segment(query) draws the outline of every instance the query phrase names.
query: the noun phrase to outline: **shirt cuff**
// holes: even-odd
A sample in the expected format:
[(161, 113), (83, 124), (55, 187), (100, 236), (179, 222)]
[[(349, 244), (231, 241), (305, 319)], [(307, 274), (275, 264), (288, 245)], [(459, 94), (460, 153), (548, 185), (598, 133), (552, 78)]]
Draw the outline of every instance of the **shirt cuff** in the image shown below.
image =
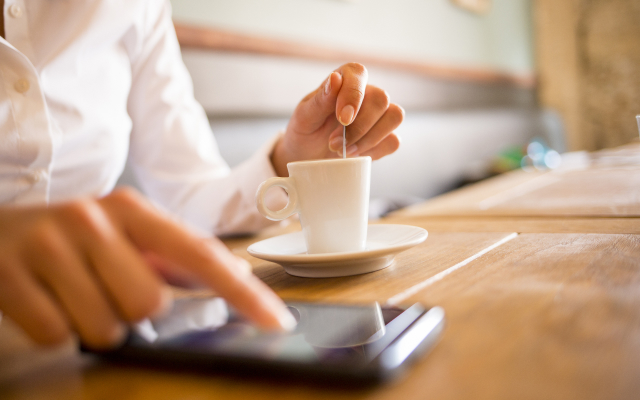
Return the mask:
[[(275, 146), (283, 135), (283, 131), (273, 137), (258, 150), (254, 155), (232, 170), (231, 176), (238, 184), (238, 190), (242, 193), (239, 197), (243, 205), (230, 212), (224, 212), (214, 232), (218, 235), (251, 233), (277, 223), (269, 220), (258, 212), (255, 201), (255, 196), (259, 185), (266, 180), (277, 176), (271, 161), (271, 155)], [(265, 202), (268, 208), (275, 210), (283, 209), (289, 201), (286, 192), (280, 188), (273, 188), (266, 193)]]

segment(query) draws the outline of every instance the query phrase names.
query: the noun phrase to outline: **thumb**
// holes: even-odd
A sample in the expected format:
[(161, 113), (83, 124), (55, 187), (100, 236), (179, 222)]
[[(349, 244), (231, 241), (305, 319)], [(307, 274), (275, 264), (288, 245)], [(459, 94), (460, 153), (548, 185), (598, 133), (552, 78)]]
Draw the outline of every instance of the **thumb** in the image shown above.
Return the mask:
[(335, 116), (336, 103), (338, 94), (343, 82), (342, 75), (338, 72), (333, 71), (320, 87), (306, 96), (298, 105), (292, 117), (292, 122), (294, 122), (299, 132), (313, 132), (320, 128), (327, 120), (329, 116)]

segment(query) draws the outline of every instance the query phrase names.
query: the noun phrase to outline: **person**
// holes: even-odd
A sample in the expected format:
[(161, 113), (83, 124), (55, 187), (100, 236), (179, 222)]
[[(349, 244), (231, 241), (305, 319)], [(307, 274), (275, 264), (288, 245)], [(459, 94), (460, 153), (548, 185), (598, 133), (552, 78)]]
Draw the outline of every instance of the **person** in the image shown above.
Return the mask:
[[(163, 312), (172, 302), (167, 283), (191, 284), (199, 282), (215, 290), (244, 315), (265, 329), (290, 329), (295, 323), (281, 299), (253, 274), (247, 262), (233, 255), (214, 235), (256, 231), (267, 223), (256, 211), (254, 197), (258, 184), (273, 175), (287, 176), (287, 162), (340, 156), (342, 151), (342, 125), (347, 125), (347, 154), (368, 156), (377, 159), (397, 150), (400, 141), (393, 131), (402, 121), (405, 112), (380, 88), (367, 84), (367, 70), (357, 62), (340, 66), (298, 104), (284, 132), (240, 166), (231, 171), (220, 157), (204, 111), (194, 99), (191, 80), (181, 59), (168, 0), (139, 0), (67, 2), (0, 0), (0, 194), (0, 311), (19, 325), (37, 344), (57, 344), (76, 334), (90, 348), (110, 347), (123, 339), (128, 324)], [(150, 201), (131, 189), (113, 189), (128, 159)], [(204, 238), (185, 224), (209, 233)]]

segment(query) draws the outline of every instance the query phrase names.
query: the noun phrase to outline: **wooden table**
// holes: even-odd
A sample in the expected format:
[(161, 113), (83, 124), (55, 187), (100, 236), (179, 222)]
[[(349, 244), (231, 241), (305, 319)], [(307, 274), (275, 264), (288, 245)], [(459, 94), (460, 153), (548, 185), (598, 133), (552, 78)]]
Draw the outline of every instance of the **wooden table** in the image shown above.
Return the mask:
[[(31, 348), (4, 320), (0, 327), (0, 377), (0, 399), (236, 399), (254, 398), (277, 399), (467, 399), (568, 399), (636, 399), (640, 390), (640, 248), (639, 185), (630, 185), (620, 174), (621, 167), (633, 177), (638, 170), (633, 161), (639, 146), (608, 150), (618, 158), (613, 168), (606, 154), (589, 154), (590, 160), (605, 159), (610, 165), (594, 163), (573, 173), (561, 174), (564, 203), (553, 198), (552, 184), (540, 185), (526, 193), (537, 196), (537, 202), (507, 196), (489, 212), (477, 209), (478, 199), (494, 196), (549, 173), (507, 175), (445, 196), (458, 200), (448, 204), (439, 199), (395, 214), (379, 223), (406, 223), (425, 227), (430, 231), (428, 241), (399, 255), (392, 267), (369, 274), (344, 278), (308, 279), (289, 276), (277, 265), (250, 257), (246, 252), (247, 244), (297, 228), (294, 224), (286, 228), (268, 230), (253, 238), (226, 240), (233, 252), (250, 260), (257, 275), (285, 298), (357, 302), (373, 300), (388, 304), (410, 304), (417, 301), (444, 307), (448, 323), (440, 343), (398, 382), (371, 388), (348, 388), (212, 374), (200, 374), (108, 365), (76, 354), (71, 347), (47, 351)], [(616, 206), (607, 208), (607, 195), (582, 184), (597, 181), (607, 185), (607, 193), (614, 193)]]
[(592, 153), (575, 154), (573, 162), (556, 170), (546, 171), (531, 171), (517, 170), (456, 191), (451, 192), (428, 201), (393, 213), (394, 217), (489, 217), (528, 217), (613, 218), (640, 217), (640, 145), (639, 141), (621, 148)]

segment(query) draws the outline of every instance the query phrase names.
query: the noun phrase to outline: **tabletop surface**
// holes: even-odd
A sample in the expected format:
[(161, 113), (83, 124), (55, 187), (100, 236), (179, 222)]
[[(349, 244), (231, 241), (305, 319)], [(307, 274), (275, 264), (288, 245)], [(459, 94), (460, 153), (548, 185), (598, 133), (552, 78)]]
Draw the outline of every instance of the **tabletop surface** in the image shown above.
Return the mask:
[(429, 201), (398, 211), (392, 215), (399, 217), (450, 216), (572, 217), (640, 217), (640, 141), (620, 148), (592, 153), (580, 153), (574, 162), (552, 171), (533, 171), (517, 170), (435, 198)]
[[(535, 398), (632, 399), (640, 392), (640, 265), (640, 220), (635, 213), (639, 203), (638, 168), (633, 164), (640, 147), (633, 145), (589, 155), (590, 166), (561, 175), (563, 193), (552, 190), (559, 181), (540, 183), (526, 193), (538, 196), (538, 213), (471, 213), (479, 199), (486, 199), (553, 173), (511, 174), (447, 195), (455, 200), (444, 214), (442, 198), (394, 214), (379, 223), (404, 223), (423, 227), (430, 232), (427, 241), (398, 255), (391, 267), (372, 273), (350, 277), (315, 279), (291, 277), (278, 265), (251, 257), (246, 251), (248, 245), (264, 238), (300, 229), (296, 222), (284, 228), (270, 228), (253, 237), (225, 240), (232, 252), (251, 261), (255, 273), (285, 299), (340, 301), (407, 305), (416, 302), (444, 307), (447, 321), (442, 338), (429, 355), (421, 358), (402, 378), (389, 384), (362, 388), (337, 387), (329, 384), (310, 384), (285, 379), (275, 380), (237, 375), (203, 374), (106, 364), (90, 357), (77, 355), (73, 343), (56, 349), (35, 349), (7, 320), (0, 322), (0, 399), (201, 399), (234, 398), (297, 399), (301, 398), (398, 399)], [(536, 201), (509, 195), (491, 207), (514, 210), (536, 209)], [(604, 197), (596, 187), (605, 184), (616, 199), (606, 214)], [(580, 209), (566, 216), (567, 202)]]

